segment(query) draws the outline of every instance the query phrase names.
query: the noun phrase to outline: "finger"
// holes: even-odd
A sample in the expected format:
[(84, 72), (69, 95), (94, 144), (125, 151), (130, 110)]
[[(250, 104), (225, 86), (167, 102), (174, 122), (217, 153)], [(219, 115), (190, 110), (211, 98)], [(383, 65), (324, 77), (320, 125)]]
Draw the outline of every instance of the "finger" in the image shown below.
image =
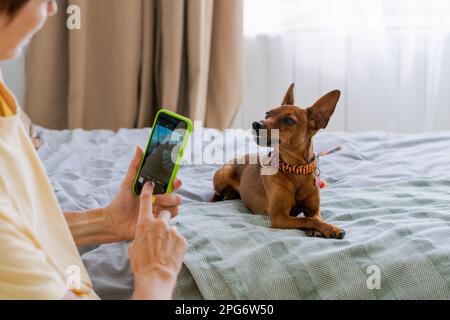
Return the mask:
[(131, 243), (128, 248), (128, 251), (129, 257), (133, 257), (134, 255), (134, 243)]
[(152, 202), (153, 192), (153, 183), (149, 181), (144, 185), (140, 198), (140, 206), (138, 220), (138, 225), (140, 225), (145, 221), (149, 219), (151, 220), (154, 219), (153, 214), (153, 206)]
[(157, 195), (155, 198), (155, 202), (153, 203), (157, 206), (164, 207), (173, 207), (181, 205), (182, 201), (182, 197), (174, 193), (168, 193), (170, 194)]
[(157, 217), (158, 217), (161, 212), (164, 211), (169, 211), (172, 219), (176, 217), (179, 213), (179, 207), (164, 207), (154, 206), (153, 208), (153, 212), (156, 218)]
[(182, 181), (177, 178), (173, 183), (173, 191), (176, 191), (180, 189), (182, 185)]
[(134, 157), (128, 169), (127, 175), (124, 179), (123, 183), (124, 187), (129, 188), (131, 188), (139, 168), (139, 166), (143, 157), (144, 152), (143, 151), (138, 145), (136, 148)]
[(178, 239), (180, 243), (180, 249), (183, 253), (184, 254), (186, 253), (188, 248), (188, 244), (186, 238), (184, 237), (175, 229), (175, 230), (179, 236)]
[(174, 244), (174, 252), (178, 252), (180, 255), (184, 256), (187, 251), (188, 245), (186, 239), (180, 234), (175, 226), (173, 226), (171, 232), (173, 233), (174, 237), (176, 240)]
[(169, 211), (165, 210), (163, 210), (158, 216), (158, 218), (163, 220), (168, 224), (169, 224), (171, 219), (171, 215)]

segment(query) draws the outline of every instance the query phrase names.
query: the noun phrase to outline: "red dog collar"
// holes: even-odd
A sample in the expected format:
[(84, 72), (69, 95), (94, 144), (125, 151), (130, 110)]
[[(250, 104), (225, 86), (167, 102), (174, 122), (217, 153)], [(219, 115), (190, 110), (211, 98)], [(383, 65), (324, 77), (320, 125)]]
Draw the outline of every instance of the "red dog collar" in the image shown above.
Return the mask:
[[(317, 154), (314, 153), (314, 154), (313, 158), (309, 164), (295, 165), (287, 164), (280, 159), (278, 159), (280, 172), (281, 171), (290, 174), (308, 176), (306, 175), (316, 174), (317, 172), (318, 167)], [(268, 156), (270, 158), (272, 157), (272, 153), (270, 152)]]
[(307, 176), (308, 175), (315, 174), (317, 170), (318, 166), (317, 157), (315, 153), (312, 160), (309, 164), (297, 165), (293, 165), (284, 163), (280, 158), (279, 163), (279, 169), (283, 172), (291, 174)]

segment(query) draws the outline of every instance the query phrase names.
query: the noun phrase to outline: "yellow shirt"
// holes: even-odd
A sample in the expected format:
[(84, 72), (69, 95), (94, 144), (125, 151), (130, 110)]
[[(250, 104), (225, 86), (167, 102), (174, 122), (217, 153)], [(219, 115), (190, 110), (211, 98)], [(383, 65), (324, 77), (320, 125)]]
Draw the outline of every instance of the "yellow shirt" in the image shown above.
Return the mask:
[(14, 99), (8, 92), (4, 85), (1, 84), (1, 78), (0, 80), (0, 117), (9, 117), (15, 115), (16, 111), (15, 107), (16, 105)]
[(81, 259), (63, 214), (45, 171), (31, 142), (17, 115), (17, 108), (15, 100), (0, 80), (0, 299), (63, 299), (70, 290), (81, 298), (98, 298), (92, 289), (92, 285)]

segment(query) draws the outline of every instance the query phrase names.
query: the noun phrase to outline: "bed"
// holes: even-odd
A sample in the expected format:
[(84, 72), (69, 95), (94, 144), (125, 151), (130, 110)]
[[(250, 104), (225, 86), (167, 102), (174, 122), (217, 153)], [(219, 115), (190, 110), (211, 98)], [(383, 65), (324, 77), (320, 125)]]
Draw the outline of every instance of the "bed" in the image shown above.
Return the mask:
[[(271, 230), (268, 217), (251, 215), (240, 200), (213, 204), (207, 202), (212, 194), (212, 175), (220, 165), (207, 160), (205, 164), (194, 164), (188, 159), (183, 162), (179, 174), (184, 186), (180, 192), (184, 199), (180, 214), (173, 222), (188, 241), (189, 249), (175, 292), (175, 299), (406, 299), (450, 299), (450, 132), (415, 134), (394, 134), (379, 132), (360, 133), (356, 134), (325, 132), (315, 137), (315, 151), (330, 150), (339, 144), (343, 151), (320, 159), (322, 176), (330, 185), (322, 191), (322, 215), (327, 221), (345, 229), (347, 233), (345, 240), (330, 240), (307, 237), (302, 230)], [(135, 145), (145, 146), (150, 129), (107, 131), (55, 131), (38, 128), (43, 144), (39, 154), (47, 170), (61, 205), (66, 210), (79, 210), (103, 206), (109, 203), (115, 194), (131, 160)], [(127, 253), (128, 243), (118, 243), (80, 249), (83, 260), (93, 281), (96, 292), (104, 299), (128, 299), (131, 295), (133, 281)], [(220, 133), (214, 130), (206, 130), (206, 144), (192, 149), (194, 154), (200, 155), (206, 148), (219, 150), (213, 156), (221, 158), (221, 147), (244, 133), (228, 133), (225, 139), (220, 139)], [(256, 148), (250, 135), (244, 135), (252, 149)], [(236, 154), (246, 152), (245, 148), (237, 148)]]

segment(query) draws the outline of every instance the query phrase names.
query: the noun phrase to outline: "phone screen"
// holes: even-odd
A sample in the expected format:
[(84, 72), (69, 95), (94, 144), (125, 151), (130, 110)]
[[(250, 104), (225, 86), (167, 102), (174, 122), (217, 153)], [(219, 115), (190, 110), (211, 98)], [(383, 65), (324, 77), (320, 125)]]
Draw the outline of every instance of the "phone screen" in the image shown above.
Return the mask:
[(169, 186), (170, 180), (177, 161), (187, 128), (187, 123), (181, 120), (164, 113), (160, 113), (153, 129), (149, 144), (144, 157), (143, 163), (135, 184), (135, 194), (140, 195), (144, 185), (148, 181), (153, 181), (155, 186), (154, 190), (154, 194), (162, 194), (166, 193)]

